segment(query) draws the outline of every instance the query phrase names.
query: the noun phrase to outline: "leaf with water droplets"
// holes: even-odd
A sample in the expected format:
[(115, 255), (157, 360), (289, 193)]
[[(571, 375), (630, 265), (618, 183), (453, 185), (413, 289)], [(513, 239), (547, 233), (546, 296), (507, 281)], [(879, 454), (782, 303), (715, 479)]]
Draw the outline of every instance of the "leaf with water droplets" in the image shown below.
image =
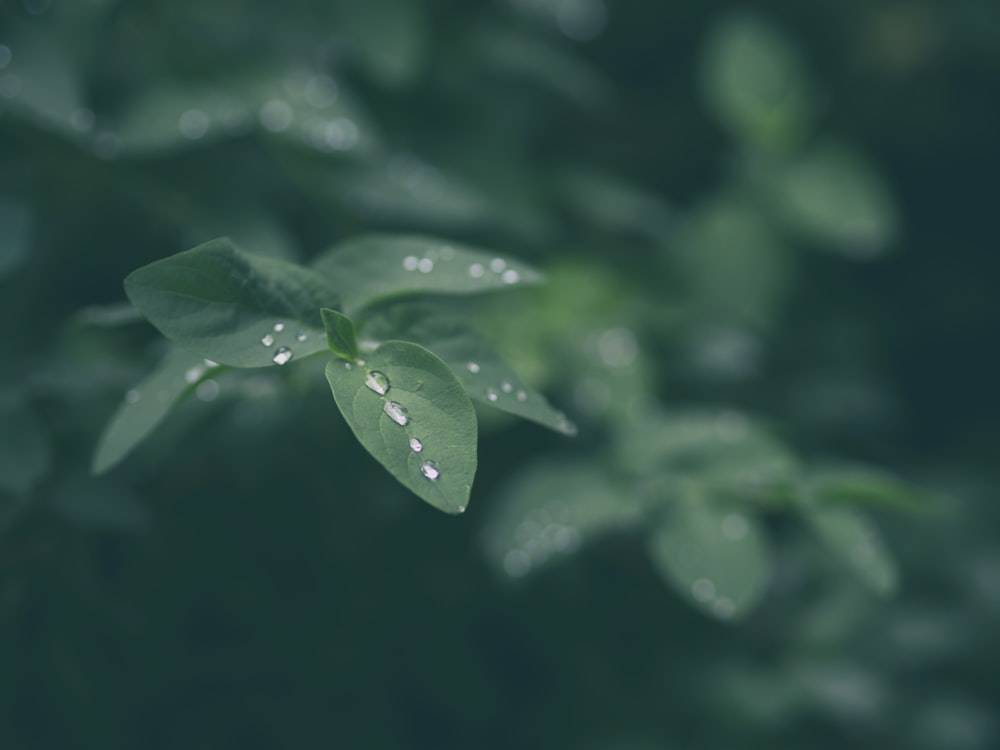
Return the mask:
[(885, 596), (894, 592), (898, 582), (898, 572), (896, 564), (883, 541), (876, 527), (869, 517), (850, 507), (839, 505), (826, 506), (809, 500), (802, 509), (805, 519), (828, 549), (852, 570), (867, 587), (876, 593)]
[(346, 360), (354, 361), (359, 358), (358, 338), (354, 323), (350, 318), (343, 314), (328, 308), (321, 309), (322, 321), (326, 331), (329, 349), (338, 356)]
[(670, 585), (697, 607), (717, 618), (725, 620), (743, 617), (759, 602), (765, 592), (771, 571), (770, 555), (762, 529), (753, 517), (716, 505), (689, 487), (684, 497), (678, 498), (651, 533), (647, 546), (653, 566)]
[(592, 461), (544, 463), (519, 473), (499, 494), (492, 505), (484, 530), (483, 547), (488, 559), (496, 569), (513, 578), (518, 578), (539, 569), (545, 564), (568, 556), (590, 540), (612, 531), (633, 526), (641, 520), (641, 508), (634, 498)]
[(178, 402), (198, 387), (210, 371), (218, 373), (219, 369), (208, 365), (203, 359), (180, 348), (172, 347), (150, 374), (126, 394), (122, 402), (105, 428), (99, 440), (92, 464), (92, 470), (96, 475), (107, 471), (123, 459), (157, 427)]
[(50, 465), (50, 452), (46, 437), (34, 414), (25, 402), (25, 394), (13, 391), (0, 391), (0, 491), (18, 494), (27, 492), (43, 477), (48, 473)]
[(444, 314), (440, 310), (424, 305), (408, 304), (395, 306), (384, 314), (371, 320), (365, 327), (365, 333), (379, 338), (395, 338), (413, 341), (429, 349), (449, 365), (472, 399), (508, 413), (527, 419), (567, 435), (576, 435), (576, 427), (563, 414), (552, 407), (544, 396), (526, 384), (481, 335), (456, 317)]
[(352, 311), (386, 298), (418, 294), (473, 294), (539, 282), (543, 279), (542, 273), (515, 259), (437, 238), (405, 235), (364, 235), (339, 244), (321, 255), (312, 266), (325, 276), (341, 294), (345, 310)]
[[(165, 336), (194, 354), (234, 367), (262, 367), (285, 363), (277, 361), (275, 348), (286, 347), (296, 359), (327, 350), (319, 309), (336, 304), (336, 295), (317, 274), (291, 263), (244, 254), (227, 238), (221, 238), (139, 268), (125, 279), (125, 289), (131, 301)], [(309, 334), (304, 342), (297, 339), (297, 333), (303, 331)]]
[[(474, 409), (466, 393), (447, 365), (423, 347), (408, 342), (389, 341), (366, 357), (365, 364), (346, 368), (340, 360), (331, 360), (326, 369), (326, 376), (338, 407), (360, 443), (401, 483), (431, 505), (448, 513), (461, 513), (467, 506), (477, 463), (477, 423)], [(379, 373), (380, 378), (372, 378), (372, 373)]]

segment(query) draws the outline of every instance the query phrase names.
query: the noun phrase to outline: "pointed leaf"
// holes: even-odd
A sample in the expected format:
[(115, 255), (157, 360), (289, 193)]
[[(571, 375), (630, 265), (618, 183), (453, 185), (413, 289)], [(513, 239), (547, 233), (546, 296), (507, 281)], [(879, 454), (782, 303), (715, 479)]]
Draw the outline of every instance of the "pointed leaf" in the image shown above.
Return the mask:
[(743, 617), (758, 603), (765, 591), (771, 568), (765, 537), (755, 519), (745, 514), (713, 505), (703, 496), (690, 493), (672, 507), (648, 540), (648, 550), (654, 567), (680, 594), (704, 611), (720, 619), (729, 619)]
[(869, 589), (883, 596), (891, 594), (896, 588), (898, 581), (898, 571), (895, 562), (870, 518), (854, 509), (846, 506), (816, 506), (804, 508), (804, 517), (827, 548), (853, 571)]
[(448, 241), (429, 237), (397, 235), (366, 235), (341, 243), (320, 256), (312, 266), (326, 276), (342, 296), (345, 311), (350, 312), (384, 298), (423, 293), (450, 294), (474, 294), (523, 284), (540, 282), (543, 278), (541, 273), (520, 261)]
[(244, 254), (227, 238), (221, 238), (140, 268), (125, 278), (125, 288), (130, 299), (165, 336), (196, 355), (235, 367), (265, 367), (326, 350), (327, 344), (319, 309), (335, 305), (336, 295), (317, 274), (294, 264)]
[(382, 345), (361, 365), (334, 359), (327, 365), (326, 375), (338, 407), (361, 444), (401, 483), (431, 505), (448, 513), (462, 513), (467, 506), (477, 463), (477, 425), (475, 412), (464, 390), (447, 365), (426, 349), (408, 342), (391, 341)]
[(359, 358), (359, 351), (357, 333), (353, 322), (349, 317), (328, 308), (323, 308), (321, 312), (323, 324), (326, 330), (328, 345), (331, 351), (342, 358), (353, 362)]
[(425, 306), (407, 305), (394, 307), (390, 312), (368, 324), (364, 332), (380, 338), (397, 338), (416, 342), (432, 351), (450, 367), (472, 399), (503, 411), (532, 421), (568, 435), (575, 435), (577, 430), (563, 413), (554, 409), (542, 395), (526, 384), (481, 335), (456, 317)]
[(568, 556), (588, 541), (605, 533), (634, 525), (642, 519), (640, 504), (604, 471), (590, 462), (546, 463), (521, 473), (495, 498), (485, 528), (483, 543), (485, 553), (495, 568), (515, 579), (539, 569), (545, 564)]
[(123, 401), (102, 433), (93, 460), (92, 469), (95, 474), (103, 473), (117, 464), (151, 433), (177, 403), (207, 378), (213, 369), (201, 358), (180, 348), (171, 348), (153, 371), (134, 388), (127, 392)]

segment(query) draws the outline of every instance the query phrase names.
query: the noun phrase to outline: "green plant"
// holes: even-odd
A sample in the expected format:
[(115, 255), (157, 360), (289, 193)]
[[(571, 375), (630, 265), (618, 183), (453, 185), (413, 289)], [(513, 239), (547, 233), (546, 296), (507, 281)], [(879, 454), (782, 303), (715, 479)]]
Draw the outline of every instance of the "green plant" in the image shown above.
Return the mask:
[(134, 271), (125, 281), (126, 294), (143, 315), (177, 346), (141, 384), (129, 390), (98, 444), (92, 467), (98, 474), (114, 466), (164, 418), (172, 406), (232, 368), (280, 367), (322, 354), (327, 360), (325, 375), (339, 409), (358, 440), (396, 479), (429, 504), (451, 514), (466, 510), (477, 464), (477, 419), (471, 400), (572, 435), (576, 427), (515, 373), (482, 337), (442, 306), (416, 306), (408, 299), (415, 295), (465, 295), (496, 291), (541, 281), (542, 274), (520, 261), (451, 242), (427, 237), (377, 235), (351, 239), (320, 255), (309, 267), (244, 253), (229, 239), (214, 240)]

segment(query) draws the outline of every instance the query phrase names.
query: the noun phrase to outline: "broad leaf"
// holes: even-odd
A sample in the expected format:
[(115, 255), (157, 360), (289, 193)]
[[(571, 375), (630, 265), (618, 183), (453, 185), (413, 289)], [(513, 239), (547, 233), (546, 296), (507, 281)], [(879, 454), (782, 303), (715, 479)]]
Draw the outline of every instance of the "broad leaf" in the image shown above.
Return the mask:
[(92, 469), (95, 474), (103, 473), (117, 464), (151, 433), (178, 402), (206, 379), (214, 368), (203, 359), (182, 349), (172, 348), (150, 374), (135, 387), (126, 392), (124, 399), (101, 435), (93, 460)]
[(326, 375), (338, 407), (361, 444), (401, 483), (431, 505), (448, 513), (462, 513), (467, 506), (477, 463), (477, 423), (474, 409), (461, 384), (443, 362), (424, 348), (408, 342), (392, 341), (382, 345), (361, 365), (334, 359), (327, 365)]
[(653, 565), (670, 584), (699, 608), (720, 619), (738, 618), (748, 613), (761, 599), (768, 583), (771, 567), (766, 541), (755, 519), (745, 514), (714, 505), (702, 495), (689, 492), (687, 496), (676, 503), (653, 531), (648, 541), (648, 549)]
[(448, 365), (461, 382), (472, 399), (506, 412), (535, 422), (568, 435), (576, 435), (576, 428), (563, 413), (554, 409), (542, 395), (524, 383), (518, 375), (480, 334), (456, 317), (425, 306), (406, 305), (394, 307), (386, 314), (370, 322), (364, 329), (365, 334), (381, 338), (397, 338), (416, 342), (432, 351)]
[(373, 302), (390, 297), (423, 293), (452, 294), (473, 294), (542, 281), (542, 273), (517, 260), (439, 239), (420, 236), (366, 235), (340, 244), (320, 256), (313, 263), (314, 268), (326, 276), (341, 295), (345, 311), (349, 313)]
[(898, 573), (896, 565), (871, 519), (853, 508), (841, 505), (835, 506), (812, 505), (803, 509), (804, 517), (828, 549), (852, 570), (869, 589), (881, 595), (890, 595), (898, 584)]
[(487, 557), (497, 569), (514, 578), (522, 577), (549, 562), (568, 556), (587, 541), (604, 533), (636, 524), (641, 518), (641, 506), (611, 478), (592, 462), (542, 464), (517, 476), (495, 499), (485, 529), (483, 544)]
[(811, 471), (804, 482), (806, 490), (812, 499), (822, 504), (845, 504), (859, 506), (882, 506), (913, 510), (928, 508), (929, 495), (887, 472), (863, 466), (848, 466)]
[(354, 361), (359, 358), (359, 349), (357, 333), (353, 321), (348, 317), (336, 311), (323, 307), (321, 314), (327, 337), (328, 345), (331, 351), (346, 360)]
[(46, 437), (32, 412), (25, 403), (23, 394), (13, 391), (0, 391), (0, 492), (8, 492), (16, 494), (26, 493), (48, 472), (50, 464), (50, 452)]
[(251, 256), (241, 252), (229, 239), (221, 238), (140, 268), (125, 278), (125, 289), (130, 299), (165, 336), (196, 355), (235, 367), (257, 367), (286, 364), (289, 360), (326, 350), (327, 343), (319, 312), (321, 308), (336, 306), (336, 294), (316, 274), (296, 265), (277, 260)]

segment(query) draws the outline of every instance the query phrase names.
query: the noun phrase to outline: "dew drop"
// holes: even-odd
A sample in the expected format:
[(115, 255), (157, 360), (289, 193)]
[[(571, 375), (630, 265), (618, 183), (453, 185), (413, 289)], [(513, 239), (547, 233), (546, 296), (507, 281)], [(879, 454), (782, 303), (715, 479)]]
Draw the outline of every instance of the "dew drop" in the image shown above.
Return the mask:
[(481, 368), (479, 364), (475, 362), (470, 362), (466, 365), (469, 372), (474, 374), (479, 373)]
[(126, 391), (125, 397), (125, 401), (129, 404), (133, 404), (139, 401), (140, 397), (138, 390), (133, 389)]
[(506, 267), (506, 261), (502, 258), (497, 257), (490, 261), (490, 268), (493, 272), (498, 273), (502, 272)]
[(480, 278), (485, 274), (485, 269), (483, 265), (479, 263), (473, 263), (468, 270), (469, 276), (473, 278)]
[(520, 279), (519, 273), (516, 270), (510, 269), (503, 273), (501, 278), (503, 282), (509, 284), (513, 284), (517, 283)]
[(700, 578), (692, 583), (691, 589), (693, 598), (700, 602), (707, 602), (712, 600), (715, 595), (715, 585), (711, 580), (704, 578)]
[(420, 272), (425, 273), (429, 273), (433, 270), (434, 264), (432, 259), (426, 257), (419, 260), (417, 268)]
[(261, 343), (266, 347), (271, 347), (275, 342), (275, 337), (269, 333), (264, 335), (261, 339)]
[(220, 387), (217, 381), (210, 379), (203, 382), (198, 385), (195, 392), (198, 399), (204, 402), (210, 402), (215, 400), (218, 396), (220, 391)]
[(437, 480), (440, 476), (440, 471), (437, 464), (433, 461), (427, 460), (420, 465), (420, 471), (423, 476), (430, 480)]
[(417, 270), (419, 259), (415, 256), (410, 255), (410, 256), (405, 257), (402, 264), (405, 270), (412, 271)]
[(386, 375), (378, 371), (371, 371), (366, 374), (365, 381), (365, 385), (371, 390), (380, 395), (384, 395), (390, 388), (390, 384)]
[(414, 437), (409, 439), (409, 446), (414, 453), (419, 453), (423, 450), (423, 446), (422, 442), (418, 439)]
[(273, 327), (274, 332), (279, 333), (283, 331), (285, 327), (286, 326), (282, 323), (276, 323)]
[(299, 342), (303, 342), (307, 341), (308, 337), (308, 336), (305, 332), (301, 332), (297, 334), (296, 339)]
[(738, 541), (744, 538), (747, 534), (749, 530), (749, 525), (747, 519), (743, 516), (735, 512), (724, 517), (721, 524), (722, 533), (725, 538), (731, 541)]
[(219, 366), (220, 365), (216, 362), (212, 360), (208, 359), (204, 359), (203, 361), (206, 367), (209, 368), (214, 368)]
[(513, 390), (513, 386), (509, 381), (504, 381), (501, 385), (501, 390), (505, 393), (511, 393)]
[(457, 513), (459, 514), (463, 514), (466, 510), (466, 506), (458, 506), (457, 509)]
[(383, 410), (386, 415), (394, 422), (399, 425), (404, 426), (410, 421), (406, 410), (400, 403), (393, 401), (387, 401), (384, 405)]
[(293, 355), (292, 351), (288, 347), (279, 347), (272, 358), (273, 362), (278, 365), (283, 365), (292, 359)]
[(178, 128), (181, 135), (190, 140), (196, 140), (201, 138), (208, 132), (210, 125), (210, 120), (208, 115), (203, 111), (199, 109), (191, 109), (184, 112), (180, 117), (178, 123)]
[(352, 364), (349, 362), (345, 362), (344, 365), (344, 369), (347, 370), (351, 370), (352, 368)]
[(527, 400), (527, 392), (524, 390), (518, 390), (516, 394), (517, 401), (524, 402)]
[(259, 119), (262, 126), (267, 130), (273, 132), (280, 132), (285, 130), (291, 125), (294, 116), (291, 108), (285, 101), (275, 99), (267, 102), (260, 108), (259, 115)]
[(498, 392), (492, 388), (487, 389), (487, 399), (491, 402), (495, 402), (498, 400), (499, 396)]
[(185, 374), (185, 381), (190, 384), (196, 382), (201, 377), (205, 370), (200, 366), (196, 366), (187, 370)]

